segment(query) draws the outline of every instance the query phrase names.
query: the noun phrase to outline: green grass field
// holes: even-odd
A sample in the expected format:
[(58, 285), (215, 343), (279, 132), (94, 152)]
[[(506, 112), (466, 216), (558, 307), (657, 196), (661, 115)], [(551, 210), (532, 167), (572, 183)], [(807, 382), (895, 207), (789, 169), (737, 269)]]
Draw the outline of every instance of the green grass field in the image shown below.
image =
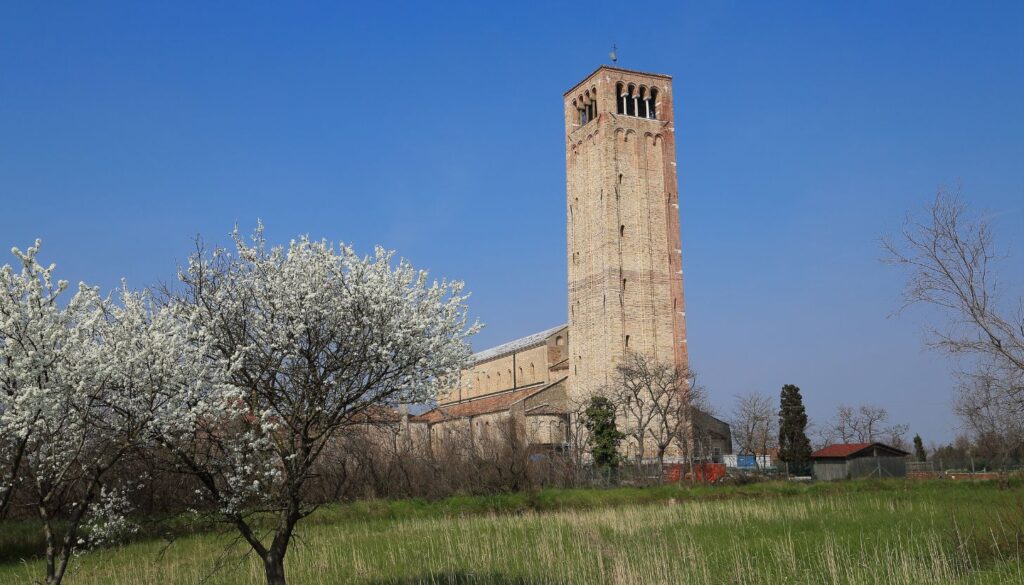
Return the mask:
[[(682, 488), (671, 486), (645, 489), (555, 490), (502, 496), (453, 498), (440, 501), (365, 502), (326, 507), (303, 523), (286, 563), (290, 584), (335, 583), (388, 584), (440, 583), (513, 585), (566, 584), (843, 583), (1019, 583), (1023, 584), (1024, 490), (1019, 482), (1007, 490), (990, 483), (884, 481), (802, 485), (773, 483), (730, 488)], [(67, 584), (114, 585), (142, 583), (187, 584), (249, 584), (263, 580), (259, 564), (230, 533), (183, 536), (172, 543), (150, 540), (81, 555)], [(30, 583), (42, 575), (39, 561), (18, 562), (11, 551), (31, 549), (32, 532), (17, 526), (1, 535), (0, 583)]]

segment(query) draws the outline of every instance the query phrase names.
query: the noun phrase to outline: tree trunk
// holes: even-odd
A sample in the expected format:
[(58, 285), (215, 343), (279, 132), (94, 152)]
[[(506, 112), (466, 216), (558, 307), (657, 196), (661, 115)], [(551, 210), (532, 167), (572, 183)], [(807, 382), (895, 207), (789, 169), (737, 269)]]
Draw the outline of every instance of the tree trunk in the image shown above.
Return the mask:
[(286, 581), (284, 567), (284, 557), (276, 554), (271, 550), (264, 559), (265, 572), (268, 585), (286, 585)]

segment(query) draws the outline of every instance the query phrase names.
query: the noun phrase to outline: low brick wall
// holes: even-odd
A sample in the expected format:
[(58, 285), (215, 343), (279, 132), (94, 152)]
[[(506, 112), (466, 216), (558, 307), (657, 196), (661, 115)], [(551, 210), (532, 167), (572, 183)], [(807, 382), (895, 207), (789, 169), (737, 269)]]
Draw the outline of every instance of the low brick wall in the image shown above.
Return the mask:
[(999, 479), (999, 473), (995, 472), (981, 472), (973, 473), (966, 472), (962, 473), (947, 473), (945, 477), (955, 480), (992, 480)]
[(978, 472), (974, 473), (968, 472), (947, 472), (923, 471), (907, 472), (907, 478), (920, 480), (933, 479), (968, 480), (994, 480), (999, 479), (1000, 475), (996, 472)]

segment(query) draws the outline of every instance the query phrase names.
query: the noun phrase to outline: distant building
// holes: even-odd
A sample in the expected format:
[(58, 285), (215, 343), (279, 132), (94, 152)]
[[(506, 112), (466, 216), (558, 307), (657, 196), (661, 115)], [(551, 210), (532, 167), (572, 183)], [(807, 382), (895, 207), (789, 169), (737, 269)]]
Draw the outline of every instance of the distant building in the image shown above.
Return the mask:
[(815, 478), (826, 481), (872, 477), (905, 477), (908, 452), (880, 443), (833, 444), (811, 454)]
[(732, 454), (731, 428), (728, 423), (710, 414), (694, 408), (691, 414), (693, 426), (692, 434), (695, 447), (698, 451), (696, 455), (696, 459), (720, 463), (725, 463), (725, 458)]
[[(515, 428), (534, 446), (565, 444), (572, 405), (579, 406), (614, 379), (615, 369), (628, 352), (637, 352), (654, 361), (688, 367), (672, 85), (670, 76), (601, 66), (563, 95), (566, 146), (567, 316), (567, 323), (476, 354), (457, 385), (440, 394), (437, 408), (409, 419), (414, 436), (429, 437), (433, 448), (445, 437), (457, 433), (460, 440), (493, 435), (495, 428)], [(728, 425), (712, 417), (697, 417), (692, 432), (706, 437), (706, 458), (719, 458), (732, 450)]]

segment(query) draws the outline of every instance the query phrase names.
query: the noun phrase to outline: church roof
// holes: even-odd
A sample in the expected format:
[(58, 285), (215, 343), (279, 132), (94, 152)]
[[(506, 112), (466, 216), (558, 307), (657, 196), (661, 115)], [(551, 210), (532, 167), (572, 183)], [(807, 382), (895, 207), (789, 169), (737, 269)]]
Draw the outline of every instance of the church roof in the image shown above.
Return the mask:
[(528, 387), (485, 397), (472, 399), (462, 402), (438, 407), (410, 419), (413, 422), (420, 422), (433, 423), (445, 420), (476, 416), (496, 412), (506, 411), (514, 404), (535, 394), (553, 385), (539, 383)]
[(512, 341), (474, 354), (470, 357), (470, 364), (474, 365), (480, 363), (529, 348), (534, 346), (543, 344), (549, 336), (568, 326), (564, 324)]

